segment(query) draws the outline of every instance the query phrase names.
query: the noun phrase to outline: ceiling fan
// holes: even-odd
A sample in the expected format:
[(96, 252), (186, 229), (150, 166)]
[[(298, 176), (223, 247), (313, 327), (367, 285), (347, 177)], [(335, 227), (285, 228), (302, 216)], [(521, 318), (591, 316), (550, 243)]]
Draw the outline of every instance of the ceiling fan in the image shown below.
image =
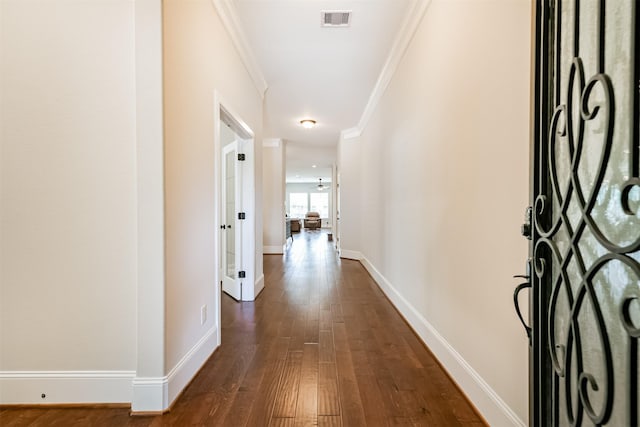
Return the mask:
[(321, 178), (319, 178), (319, 184), (317, 185), (317, 189), (320, 191), (322, 191), (329, 188), (329, 186), (323, 184)]

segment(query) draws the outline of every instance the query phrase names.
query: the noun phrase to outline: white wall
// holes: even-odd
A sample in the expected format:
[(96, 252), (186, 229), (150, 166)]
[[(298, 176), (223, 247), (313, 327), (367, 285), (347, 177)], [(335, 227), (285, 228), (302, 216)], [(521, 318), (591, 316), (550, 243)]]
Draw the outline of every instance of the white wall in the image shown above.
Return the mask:
[[(214, 143), (214, 90), (221, 95), (230, 108), (256, 133), (256, 141), (261, 142), (262, 100), (210, 0), (164, 0), (165, 163), (166, 169), (166, 285), (167, 299), (166, 354), (168, 375), (183, 367), (187, 374), (183, 378), (186, 382), (216, 345), (217, 326), (216, 271), (219, 259), (216, 237), (219, 231), (215, 223), (217, 215), (215, 182), (220, 171), (216, 169)], [(262, 276), (262, 220), (259, 216), (255, 221), (259, 247), (256, 251), (256, 277)], [(261, 177), (261, 144), (257, 143), (254, 150), (257, 176)], [(256, 185), (256, 211), (260, 213), (262, 185)], [(200, 309), (206, 304), (208, 313), (206, 323), (201, 326)]]
[[(166, 408), (210, 354), (217, 342), (215, 216), (215, 156), (213, 152), (213, 93), (217, 89), (260, 138), (262, 115), (261, 97), (209, 0), (182, 2), (156, 0), (114, 0), (97, 2), (84, 0), (39, 1), (3, 0), (0, 4), (0, 93), (0, 403), (133, 402), (133, 410), (160, 410)], [(161, 25), (164, 24), (166, 201), (163, 207)], [(262, 281), (262, 219), (256, 215), (256, 277)], [(254, 148), (256, 175), (262, 177), (260, 144)], [(200, 307), (208, 304), (207, 322), (200, 326)], [(261, 209), (261, 186), (256, 186), (256, 211)]]
[(263, 193), (263, 245), (265, 253), (282, 253), (285, 240), (285, 197), (284, 193), (285, 181), (285, 152), (283, 140), (278, 139), (270, 139), (263, 142), (263, 173), (262, 177)]
[(393, 78), (359, 138), (341, 141), (339, 149), (342, 199), (341, 231), (343, 249), (362, 255), (364, 263), (489, 422), (493, 426), (523, 424), (528, 418), (528, 396), (527, 339), (514, 313), (511, 297), (516, 282), (510, 276), (524, 272), (528, 244), (518, 233), (528, 199), (528, 167), (530, 87), (531, 7), (527, 0), (434, 0), (430, 5)]
[[(134, 4), (130, 1), (39, 1), (3, 0), (0, 4), (1, 52), (0, 110), (0, 403), (20, 402), (103, 401), (130, 401), (131, 381), (136, 365), (136, 114)], [(105, 379), (102, 389), (77, 390), (74, 386), (94, 381), (93, 375), (106, 375), (116, 386), (108, 391)], [(61, 372), (65, 379), (43, 378), (43, 371)], [(84, 380), (77, 378), (82, 371), (89, 376)]]

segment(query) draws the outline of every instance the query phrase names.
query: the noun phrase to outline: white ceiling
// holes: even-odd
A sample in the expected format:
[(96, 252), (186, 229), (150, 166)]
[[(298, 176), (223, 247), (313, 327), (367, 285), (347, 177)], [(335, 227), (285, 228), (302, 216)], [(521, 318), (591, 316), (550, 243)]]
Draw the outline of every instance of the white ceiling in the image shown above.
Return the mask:
[[(312, 0), (233, 0), (233, 6), (244, 34), (267, 84), (265, 97), (264, 138), (282, 138), (289, 147), (309, 147), (310, 150), (297, 149), (287, 155), (287, 176), (292, 178), (301, 173), (291, 173), (290, 168), (310, 168), (312, 163), (325, 168), (335, 162), (335, 149), (341, 131), (356, 126), (363, 112), (401, 26), (416, 0), (360, 0), (338, 1)], [(352, 10), (351, 26), (345, 28), (321, 28), (321, 10)], [(333, 148), (333, 157), (329, 159), (314, 157), (312, 147)], [(304, 129), (298, 124), (302, 118), (312, 118), (318, 122), (314, 129)]]
[(332, 171), (331, 166), (335, 163), (336, 155), (336, 146), (315, 146), (302, 143), (290, 142), (286, 144), (286, 182), (294, 183), (309, 182), (313, 182), (317, 183), (319, 178), (322, 178), (323, 182), (331, 182)]

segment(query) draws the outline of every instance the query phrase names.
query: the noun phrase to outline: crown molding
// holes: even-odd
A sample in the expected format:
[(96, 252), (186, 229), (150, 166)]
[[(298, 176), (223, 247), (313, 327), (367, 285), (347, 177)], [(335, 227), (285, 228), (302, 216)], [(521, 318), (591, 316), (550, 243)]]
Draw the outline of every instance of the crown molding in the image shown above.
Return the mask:
[(262, 142), (263, 147), (276, 148), (281, 146), (282, 144), (282, 139), (276, 138), (268, 138), (263, 140), (263, 144)]
[(423, 17), (432, 0), (416, 0), (409, 9), (397, 34), (391, 49), (360, 119), (357, 126), (342, 131), (341, 135), (343, 139), (347, 139), (360, 136), (366, 127), (381, 98), (386, 90), (394, 75), (409, 45), (412, 40)]
[(358, 127), (354, 127), (348, 129), (342, 130), (340, 136), (340, 140), (344, 140), (356, 138), (360, 136), (363, 130)]
[(265, 93), (268, 86), (256, 59), (245, 35), (237, 15), (235, 7), (232, 0), (211, 0), (240, 57), (256, 88), (259, 93), (261, 98), (264, 98)]

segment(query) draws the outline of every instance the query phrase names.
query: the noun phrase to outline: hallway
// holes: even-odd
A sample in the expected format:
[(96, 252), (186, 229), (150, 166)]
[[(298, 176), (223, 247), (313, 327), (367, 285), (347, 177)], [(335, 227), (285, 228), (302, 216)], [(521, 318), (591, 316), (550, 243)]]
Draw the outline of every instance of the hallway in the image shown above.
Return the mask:
[(224, 295), (223, 302), (222, 345), (210, 359), (169, 412), (161, 417), (128, 417), (128, 409), (38, 409), (0, 410), (0, 424), (5, 427), (62, 425), (123, 426), (180, 426), (193, 425), (292, 426), (296, 425), (353, 426), (417, 425), (422, 426), (479, 426), (483, 424), (469, 404), (404, 322), (357, 261), (339, 260), (324, 231), (303, 231), (295, 236), (284, 256), (265, 255), (266, 287), (255, 303), (237, 303)]

